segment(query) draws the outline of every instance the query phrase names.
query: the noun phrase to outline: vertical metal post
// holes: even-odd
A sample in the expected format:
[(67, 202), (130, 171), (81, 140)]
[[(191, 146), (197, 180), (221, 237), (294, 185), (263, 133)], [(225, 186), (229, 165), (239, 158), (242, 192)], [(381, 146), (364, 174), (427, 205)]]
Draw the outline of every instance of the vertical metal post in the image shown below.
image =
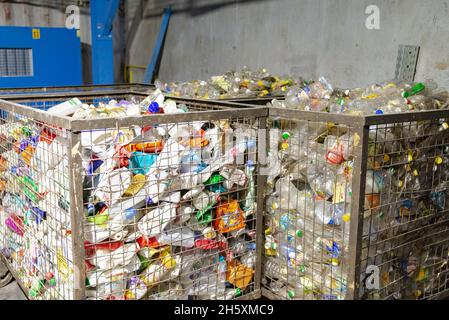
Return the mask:
[[(262, 152), (267, 152), (267, 148), (269, 141), (269, 135), (267, 132), (267, 117), (261, 117), (259, 120), (259, 133), (265, 133), (258, 136), (257, 156), (257, 197), (256, 228), (256, 264), (254, 280), (255, 284), (255, 291), (259, 293), (261, 289), (262, 273), (262, 269), (264, 241), (265, 194), (267, 182), (267, 177), (264, 170), (261, 170), (262, 165), (266, 165), (266, 163), (261, 163), (260, 156)], [(265, 140), (261, 143), (261, 139)]]
[(164, 9), (161, 26), (159, 33), (152, 55), (151, 60), (148, 66), (145, 74), (144, 83), (149, 84), (153, 82), (156, 71), (157, 66), (161, 58), (161, 54), (169, 22), (172, 12), (171, 8), (169, 7)]
[(83, 174), (81, 152), (81, 132), (69, 132), (69, 142), (68, 146), (69, 160), (69, 168), (70, 208), (72, 245), (74, 274), (74, 300), (85, 300), (85, 267), (84, 236), (84, 219), (83, 196)]
[(120, 0), (92, 0), (90, 5), (91, 17), (92, 50), (92, 75), (94, 84), (110, 84), (114, 83), (114, 60), (113, 49), (112, 28), (112, 24), (120, 3)]
[(348, 291), (345, 299), (358, 299), (359, 288), (360, 284), (360, 261), (362, 241), (363, 231), (363, 223), (365, 196), (365, 188), (367, 165), (368, 152), (369, 134), (369, 127), (365, 125), (354, 127), (354, 136), (358, 135), (360, 139), (358, 144), (354, 146), (354, 158), (352, 184), (352, 188), (353, 192), (351, 202), (350, 228), (349, 243), (349, 252), (348, 263), (349, 267), (348, 274)]

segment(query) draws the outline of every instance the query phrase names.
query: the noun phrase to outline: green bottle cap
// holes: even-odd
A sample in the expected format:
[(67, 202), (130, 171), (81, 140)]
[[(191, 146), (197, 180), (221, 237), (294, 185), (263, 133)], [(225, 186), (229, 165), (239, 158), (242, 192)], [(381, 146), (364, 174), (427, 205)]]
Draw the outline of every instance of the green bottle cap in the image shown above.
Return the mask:
[(39, 280), (38, 283), (38, 289), (37, 289), (38, 291), (42, 290), (45, 284), (45, 280)]
[(295, 292), (292, 290), (288, 290), (288, 292), (287, 293), (289, 298), (291, 299), (295, 297)]
[(303, 234), (302, 230), (297, 230), (296, 232), (296, 236), (300, 238), (304, 235)]
[(51, 287), (57, 286), (56, 285), (56, 280), (57, 279), (54, 278), (50, 279), (49, 284)]
[(28, 137), (31, 136), (31, 129), (27, 127), (22, 127), (22, 133), (26, 136)]
[(34, 298), (36, 298), (38, 295), (38, 290), (37, 290), (33, 288), (29, 290), (29, 295)]
[(300, 266), (300, 272), (304, 273), (305, 271), (305, 266), (306, 265), (302, 264)]
[(241, 295), (242, 293), (240, 288), (236, 288), (235, 291), (235, 297), (237, 297)]
[(286, 140), (290, 138), (290, 134), (288, 132), (284, 132), (282, 135), (282, 137), (285, 141)]

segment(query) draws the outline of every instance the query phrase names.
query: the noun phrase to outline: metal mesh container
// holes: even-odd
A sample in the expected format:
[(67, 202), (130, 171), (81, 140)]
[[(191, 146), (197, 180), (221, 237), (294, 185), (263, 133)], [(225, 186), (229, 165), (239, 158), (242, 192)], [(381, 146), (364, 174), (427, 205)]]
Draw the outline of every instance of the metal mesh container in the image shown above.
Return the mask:
[[(235, 104), (179, 99), (173, 99), (179, 108), (188, 108), (190, 112), (141, 116), (110, 116), (86, 120), (52, 115), (45, 110), (72, 97), (68, 93), (38, 98), (11, 97), (7, 101), (1, 100), (0, 139), (1, 180), (0, 243), (3, 259), (30, 299), (251, 299), (260, 297), (261, 246), (262, 212), (257, 203), (263, 200), (257, 192), (260, 181), (258, 162), (259, 129), (266, 125), (267, 110)], [(146, 95), (135, 93), (77, 94), (82, 103), (96, 104), (113, 99), (142, 100)]]
[(268, 122), (269, 142), (268, 166), (260, 172), (267, 175), (267, 184), (265, 210), (265, 239), (262, 278), (262, 294), (271, 299), (437, 299), (446, 296), (448, 292), (449, 221), (447, 196), (449, 152), (448, 110), (443, 110), (372, 116), (355, 116), (270, 108)]

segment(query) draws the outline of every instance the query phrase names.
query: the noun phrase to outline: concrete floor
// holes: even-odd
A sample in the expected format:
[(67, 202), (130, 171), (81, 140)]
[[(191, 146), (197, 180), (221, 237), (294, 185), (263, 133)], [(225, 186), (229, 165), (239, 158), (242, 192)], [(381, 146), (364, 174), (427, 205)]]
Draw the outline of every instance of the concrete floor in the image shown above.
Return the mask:
[(26, 300), (26, 297), (18, 285), (15, 281), (14, 281), (5, 287), (1, 288), (0, 289), (0, 300)]

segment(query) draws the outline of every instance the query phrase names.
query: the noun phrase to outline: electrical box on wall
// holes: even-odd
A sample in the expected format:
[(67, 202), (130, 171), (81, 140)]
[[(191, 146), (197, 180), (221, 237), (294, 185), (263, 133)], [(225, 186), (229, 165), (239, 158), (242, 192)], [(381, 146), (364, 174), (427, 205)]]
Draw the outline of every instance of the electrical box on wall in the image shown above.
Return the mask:
[(82, 71), (81, 44), (76, 30), (70, 30), (65, 28), (31, 27), (0, 27), (0, 87), (7, 88), (56, 86), (82, 85)]

